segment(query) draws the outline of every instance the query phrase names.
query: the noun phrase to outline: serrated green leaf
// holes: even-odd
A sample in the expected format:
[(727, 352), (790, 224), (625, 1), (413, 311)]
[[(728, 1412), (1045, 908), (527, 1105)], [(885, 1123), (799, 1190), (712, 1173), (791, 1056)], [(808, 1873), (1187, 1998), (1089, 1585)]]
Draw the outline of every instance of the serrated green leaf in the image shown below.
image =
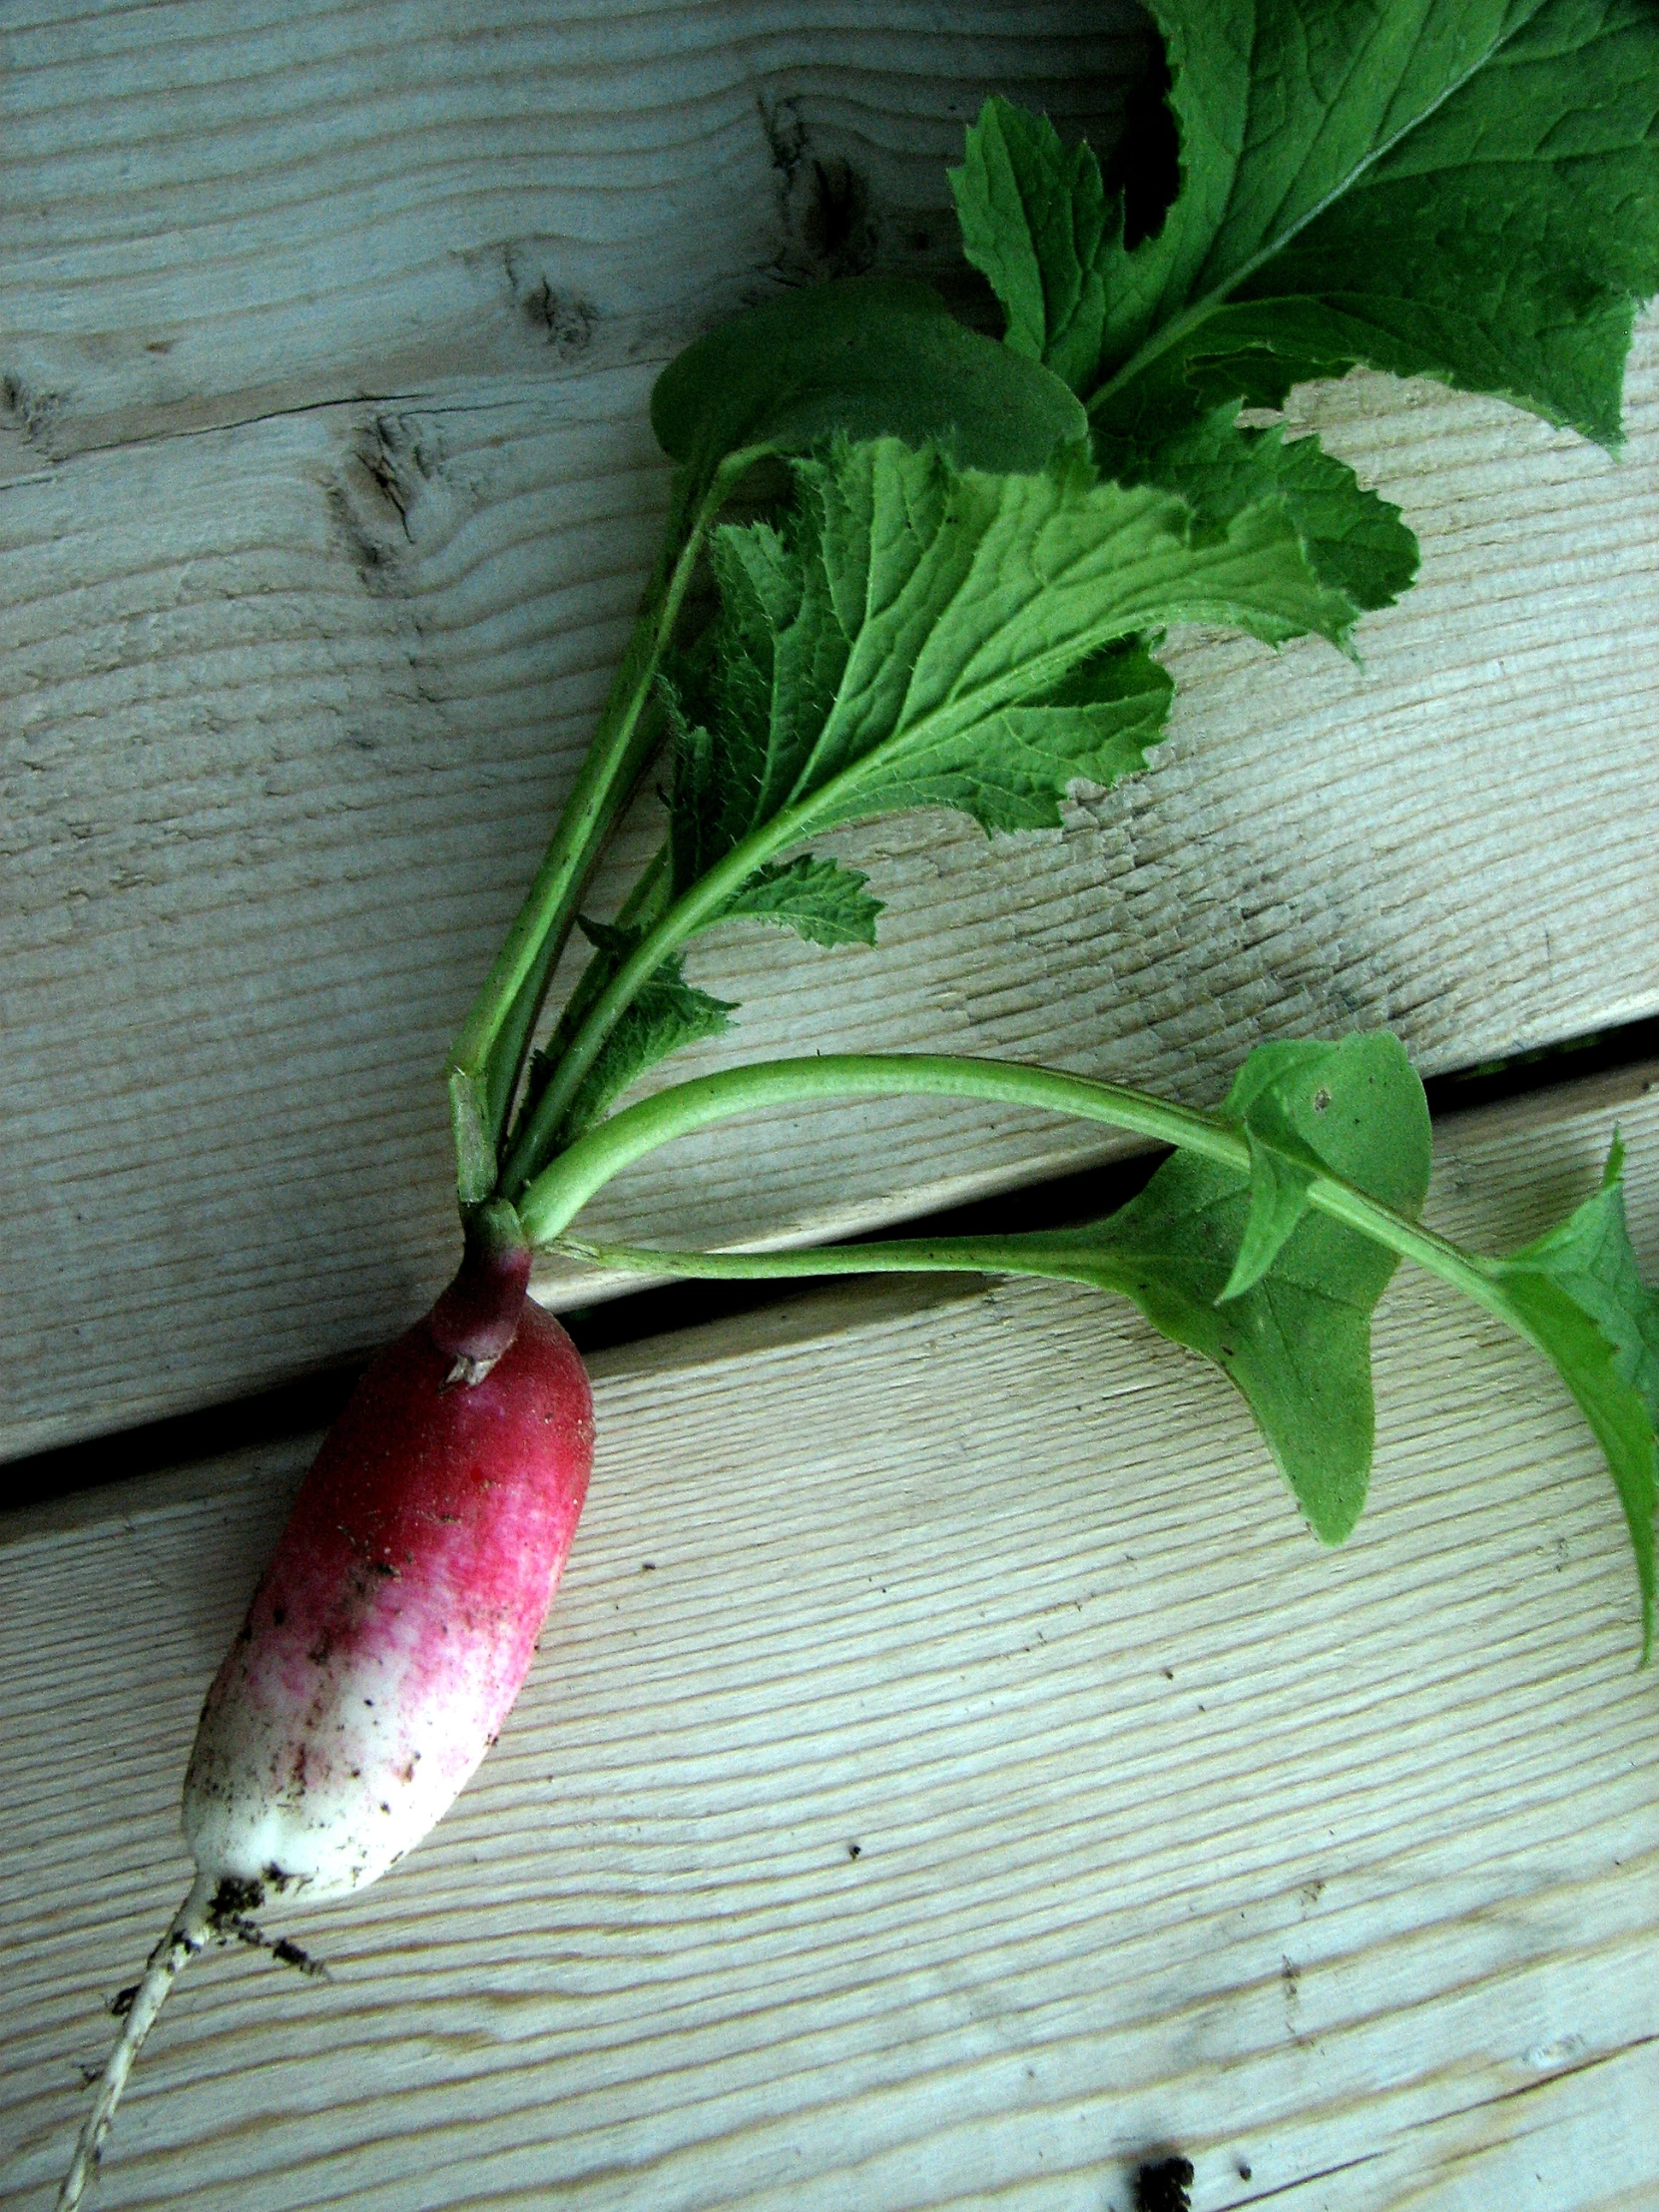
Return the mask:
[(1007, 312), (1006, 343), (1016, 351), (1042, 362), (1076, 391), (1096, 381), (1107, 307), (1100, 264), (1106, 229), (1106, 198), (1097, 159), (1086, 144), (1067, 150), (1050, 124), (1000, 98), (991, 98), (968, 133), (964, 165), (949, 173), (966, 259), (983, 273)]
[(639, 928), (601, 922), (585, 914), (577, 914), (577, 925), (594, 949), (618, 965), (636, 948), (642, 933)]
[(1655, 1616), (1656, 1431), (1659, 1427), (1659, 1296), (1642, 1284), (1629, 1240), (1622, 1187), (1622, 1147), (1615, 1141), (1600, 1190), (1562, 1223), (1508, 1259), (1473, 1262), (1499, 1292), (1507, 1317), (1555, 1366), (1601, 1445), (1625, 1515), (1635, 1556), (1641, 1597), (1644, 1659), (1652, 1653)]
[(753, 446), (798, 453), (837, 432), (856, 438), (894, 436), (914, 445), (936, 443), (964, 466), (1015, 471), (1041, 468), (1059, 448), (1087, 437), (1088, 422), (1071, 390), (1048, 371), (957, 323), (931, 287), (907, 278), (868, 276), (807, 287), (737, 315), (685, 349), (659, 376), (650, 401), (653, 430), (667, 453), (704, 477), (726, 453)]
[[(685, 982), (680, 959), (668, 959), (650, 977), (614, 1025), (567, 1114), (560, 1142), (568, 1144), (599, 1119), (616, 1099), (653, 1066), (680, 1047), (725, 1034), (738, 1004), (719, 999)], [(638, 933), (581, 918), (581, 927), (599, 953), (620, 964), (638, 941)]]
[[(1360, 485), (1352, 470), (1307, 436), (1286, 445), (1279, 429), (1244, 428), (1236, 421), (1240, 400), (1277, 404), (1288, 387), (1287, 369), (1306, 374), (1346, 370), (1350, 362), (1288, 361), (1242, 349), (1235, 362), (1187, 361), (1178, 349), (1159, 372), (1143, 374), (1097, 422), (1094, 449), (1102, 474), (1124, 483), (1153, 483), (1183, 493), (1206, 519), (1222, 523), (1256, 501), (1279, 496), (1301, 532), (1310, 562), (1324, 583), (1347, 594), (1355, 614), (1392, 603), (1414, 576), (1418, 548), (1396, 509)], [(1105, 263), (1117, 246), (1105, 223), (1105, 199), (1098, 163), (1087, 145), (1067, 150), (1048, 121), (993, 98), (968, 133), (966, 162), (952, 177), (967, 258), (986, 275), (1008, 313), (1007, 344), (1044, 361), (1079, 391), (1096, 384), (1104, 329)]]
[(1147, 378), (1133, 394), (1134, 402), (1101, 421), (1094, 444), (1102, 473), (1124, 483), (1152, 483), (1183, 493), (1204, 517), (1219, 524), (1256, 501), (1281, 498), (1300, 533), (1310, 565), (1325, 585), (1345, 595), (1356, 615), (1391, 604), (1408, 588), (1417, 570), (1418, 546), (1395, 506), (1361, 485), (1350, 466), (1326, 452), (1315, 435), (1286, 440), (1280, 426), (1248, 428), (1238, 423), (1238, 399), (1207, 405), (1188, 384), (1171, 391), (1168, 379)]
[(723, 608), (701, 651), (674, 671), (672, 702), (678, 750), (674, 801), (677, 880), (693, 881), (717, 856), (789, 811), (805, 835), (830, 825), (919, 806), (956, 807), (993, 831), (1052, 826), (1073, 781), (1107, 785), (1141, 765), (1160, 729), (1171, 686), (1139, 638), (1173, 621), (1229, 622), (1277, 642), (1310, 626), (1341, 635), (1348, 605), (1312, 577), (1294, 527), (1278, 504), (1244, 510), (1222, 530), (1196, 527), (1186, 502), (1148, 487), (1101, 485), (1076, 461), (1040, 475), (998, 476), (954, 470), (942, 455), (881, 439), (793, 463), (799, 498), (782, 526), (725, 527), (714, 544)]
[(834, 861), (803, 854), (787, 862), (767, 864), (755, 872), (723, 910), (718, 919), (749, 917), (773, 921), (792, 928), (807, 941), (827, 946), (855, 943), (874, 945), (877, 919), (883, 903), (865, 891), (866, 875)]
[[(1375, 1426), (1370, 1348), (1371, 1315), (1397, 1262), (1381, 1244), (1318, 1212), (1305, 1213), (1279, 1245), (1266, 1272), (1240, 1296), (1219, 1304), (1235, 1270), (1252, 1212), (1252, 1186), (1238, 1175), (1191, 1152), (1178, 1152), (1161, 1166), (1141, 1196), (1102, 1222), (1071, 1230), (998, 1240), (1011, 1268), (1079, 1281), (1129, 1297), (1159, 1332), (1213, 1360), (1243, 1394), (1315, 1533), (1330, 1543), (1349, 1534), (1366, 1501)], [(1242, 1068), (1221, 1112), (1244, 1128), (1275, 1117), (1283, 1142), (1302, 1147), (1330, 1172), (1408, 1217), (1419, 1211), (1429, 1180), (1430, 1132), (1422, 1089), (1398, 1040), (1381, 1033), (1328, 1043), (1259, 1046)]]
[[(988, 276), (1009, 316), (1009, 346), (1047, 360), (1088, 398), (1102, 473), (1182, 490), (1213, 520), (1277, 490), (1302, 529), (1312, 567), (1358, 611), (1391, 603), (1415, 573), (1416, 544), (1396, 513), (1315, 443), (1237, 424), (1237, 405), (1278, 406), (1298, 379), (1346, 374), (1357, 362), (1499, 394), (1609, 444), (1617, 441), (1621, 376), (1635, 305), (1659, 287), (1659, 18), (1644, 0), (1430, 0), (1384, 12), (1361, 0), (1152, 0), (1168, 45), (1183, 185), (1160, 230), (1129, 249), (1088, 148), (1066, 149), (1048, 122), (992, 100), (972, 130), (955, 185), (967, 257)], [(1099, 331), (1096, 363), (1079, 360)]]
[(1620, 383), (1635, 303), (1659, 288), (1659, 20), (1645, 0), (1424, 0), (1384, 10), (1362, 0), (1151, 0), (1168, 45), (1184, 184), (1160, 231), (1131, 250), (1109, 234), (1100, 259), (1108, 309), (1095, 414), (1106, 423), (1145, 374), (1167, 376), (1172, 361), (1201, 376), (1209, 393), (1280, 399), (1296, 375), (1339, 373), (1356, 361), (1501, 395), (1609, 444), (1617, 439)]

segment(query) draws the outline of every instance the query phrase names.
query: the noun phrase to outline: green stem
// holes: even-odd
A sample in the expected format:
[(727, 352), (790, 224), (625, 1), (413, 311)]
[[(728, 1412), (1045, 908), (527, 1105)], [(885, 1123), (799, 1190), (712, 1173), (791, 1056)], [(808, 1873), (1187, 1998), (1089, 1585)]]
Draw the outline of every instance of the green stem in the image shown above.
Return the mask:
[[(537, 1054), (507, 1149), (510, 1159), (533, 1119), (541, 1097), (585, 1017), (620, 964), (615, 955), (595, 950), (580, 974), (543, 1050)], [(665, 842), (647, 865), (615, 917), (615, 926), (651, 928), (661, 914), (669, 888), (669, 848)]]
[(619, 762), (600, 815), (594, 820), (588, 839), (585, 865), (579, 857), (568, 877), (569, 891), (537, 949), (531, 967), (513, 997), (486, 1057), (489, 1141), (497, 1152), (530, 1055), (535, 1028), (554, 972), (569, 937), (580, 897), (598, 854), (637, 783), (639, 773), (660, 744), (662, 715), (649, 695), (640, 709), (625, 757)]
[(587, 1200), (619, 1171), (658, 1146), (734, 1115), (777, 1105), (799, 1105), (849, 1096), (945, 1095), (1068, 1114), (1121, 1127), (1162, 1143), (1187, 1146), (1248, 1175), (1249, 1151), (1244, 1137), (1213, 1117), (1124, 1087), (1021, 1063), (927, 1054), (871, 1055), (837, 1054), (759, 1063), (716, 1073), (666, 1089), (613, 1116), (589, 1131), (531, 1182), (516, 1207), (531, 1245), (544, 1246), (560, 1235)]
[(1309, 1187), (1310, 1202), (1317, 1209), (1423, 1267), (1480, 1305), (1513, 1330), (1517, 1325), (1514, 1310), (1478, 1255), (1472, 1255), (1340, 1179), (1316, 1178)]
[(602, 712), (594, 741), (523, 904), (462, 1026), (445, 1063), (462, 1204), (475, 1203), (490, 1195), (497, 1182), (497, 1149), (542, 997), (570, 931), (585, 882), (658, 738), (646, 707), (710, 527), (734, 487), (756, 458), (754, 449), (726, 455), (686, 521), (682, 492), (671, 514), (664, 546), (639, 618)]
[[(693, 1252), (596, 1243), (562, 1234), (540, 1247), (598, 1268), (680, 1278), (722, 1281), (798, 1280), (846, 1275), (937, 1272), (1035, 1276), (1063, 1280), (1076, 1279), (1076, 1265), (1064, 1256), (1042, 1251), (1039, 1240), (1014, 1232), (1002, 1237), (879, 1240), (861, 1244), (765, 1253)], [(1480, 1262), (1346, 1184), (1321, 1178), (1310, 1187), (1312, 1205), (1453, 1284), (1514, 1328), (1514, 1314), (1481, 1268)]]
[(697, 930), (713, 921), (752, 874), (774, 856), (808, 836), (832, 786), (802, 805), (786, 811), (736, 846), (699, 879), (660, 918), (590, 1006), (547, 1087), (514, 1143), (501, 1177), (502, 1191), (515, 1196), (529, 1185), (551, 1153), (567, 1113), (616, 1022), (657, 969)]
[[(603, 1264), (674, 1275), (747, 1280), (892, 1271), (1059, 1272), (1046, 1265), (1033, 1266), (1020, 1238), (917, 1240), (775, 1254), (679, 1254), (622, 1246), (583, 1246), (562, 1234), (583, 1204), (616, 1173), (658, 1146), (740, 1112), (848, 1096), (932, 1095), (979, 1099), (1079, 1116), (1197, 1152), (1249, 1178), (1251, 1153), (1244, 1135), (1218, 1117), (1169, 1103), (1125, 1087), (1024, 1064), (941, 1055), (824, 1055), (727, 1070), (670, 1088), (599, 1124), (534, 1180), (517, 1208), (527, 1236), (539, 1248), (563, 1239), (563, 1249)], [(1479, 1260), (1337, 1177), (1316, 1177), (1307, 1192), (1311, 1206), (1431, 1271), (1513, 1327), (1511, 1308)]]
[(808, 1280), (830, 1276), (930, 1272), (1046, 1275), (1057, 1271), (1021, 1250), (1021, 1237), (921, 1240), (898, 1239), (771, 1253), (688, 1252), (595, 1243), (563, 1234), (543, 1248), (595, 1268), (678, 1278), (720, 1281)]

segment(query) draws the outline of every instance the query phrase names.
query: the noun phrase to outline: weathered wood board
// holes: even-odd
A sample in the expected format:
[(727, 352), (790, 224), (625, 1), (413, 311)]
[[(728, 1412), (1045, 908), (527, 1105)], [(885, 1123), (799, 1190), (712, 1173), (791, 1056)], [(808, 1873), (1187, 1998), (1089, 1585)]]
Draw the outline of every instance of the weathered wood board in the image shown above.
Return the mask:
[(944, 172), (985, 97), (997, 90), (1111, 144), (1128, 80), (1150, 52), (1145, 21), (1131, 0), (965, 0), (951, 8), (862, 0), (804, 8), (769, 0), (649, 0), (621, 9), (585, 0), (360, 0), (352, 7), (186, 0), (151, 9), (15, 0), (0, 25), (0, 311), (4, 476), (79, 450), (362, 396), (409, 395), (482, 374), (536, 389), (565, 374), (666, 358), (692, 331), (784, 281), (851, 273), (872, 261), (942, 274), (959, 268)]
[[(1136, 41), (1121, 10), (846, 8), (812, 22), (767, 8), (471, 11), (208, 8), (10, 16), (1, 78), (0, 377), (13, 418), (0, 443), (0, 974), (4, 980), (1, 1306), (12, 1324), (0, 1442), (8, 1454), (244, 1393), (380, 1342), (427, 1302), (454, 1247), (438, 1063), (568, 787), (649, 559), (666, 483), (643, 414), (655, 364), (717, 312), (779, 282), (865, 257), (931, 268), (945, 256), (942, 169), (983, 92), (999, 84), (1075, 122), (1110, 114)], [(1632, 373), (1629, 448), (1617, 462), (1499, 406), (1370, 377), (1308, 395), (1303, 413), (1407, 511), (1425, 546), (1419, 589), (1362, 630), (1363, 670), (1314, 645), (1283, 655), (1188, 636), (1170, 648), (1187, 692), (1154, 775), (1076, 809), (1064, 833), (990, 845), (964, 824), (919, 817), (838, 839), (888, 902), (881, 952), (817, 953), (763, 930), (709, 938), (696, 972), (743, 1007), (742, 1053), (912, 1045), (1042, 1057), (1211, 1099), (1257, 1037), (1391, 1023), (1428, 1071), (1659, 1010), (1652, 712), (1659, 667), (1659, 322), (1647, 324)], [(1098, 1135), (972, 1112), (889, 1105), (728, 1129), (638, 1169), (595, 1221), (649, 1240), (787, 1239), (874, 1221), (1101, 1154)], [(593, 899), (600, 911), (656, 833), (648, 799)]]
[[(1226, 1385), (1115, 1304), (1056, 1287), (860, 1286), (601, 1363), (596, 1483), (539, 1663), (504, 1738), (440, 1830), (363, 1899), (286, 1923), (333, 1967), (322, 1988), (246, 1957), (210, 1959), (185, 1980), (139, 2068), (99, 2187), (106, 2212), (187, 2203), (201, 2212), (454, 2212), (519, 2207), (1130, 2212), (1134, 2162), (1179, 2148), (1195, 2161), (1194, 2212), (1268, 2204), (1301, 2212), (1632, 2212), (1659, 2202), (1659, 1738), (1654, 1675), (1637, 1673), (1634, 1580), (1612, 1489), (1571, 1404), (1531, 1354), (1422, 1278), (1399, 1277), (1378, 1317), (1380, 1439), (1373, 1510), (1339, 1554), (1305, 1537)], [(298, 1471), (287, 1446), (0, 1521), (0, 1691), (9, 1717), (0, 1872), (0, 2205), (45, 2212), (109, 2024), (103, 2012), (187, 1885), (175, 1801), (197, 1707)], [(1630, 1143), (1632, 1233), (1649, 1278), (1659, 1266), (1659, 1067), (1443, 1128), (1431, 1218), (1469, 1243), (1512, 1244), (1593, 1188), (1615, 1119)]]

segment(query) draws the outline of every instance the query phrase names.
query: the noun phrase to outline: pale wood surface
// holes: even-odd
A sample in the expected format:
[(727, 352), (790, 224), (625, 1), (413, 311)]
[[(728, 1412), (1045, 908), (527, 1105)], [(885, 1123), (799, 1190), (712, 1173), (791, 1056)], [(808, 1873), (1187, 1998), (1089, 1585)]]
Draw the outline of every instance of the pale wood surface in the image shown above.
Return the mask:
[[(648, 560), (665, 488), (643, 415), (654, 365), (716, 314), (778, 283), (863, 258), (931, 269), (947, 256), (942, 168), (984, 92), (1000, 86), (1074, 123), (1111, 113), (1134, 42), (1124, 12), (1065, 7), (505, 6), (252, 7), (10, 8), (0, 32), (0, 837), (3, 1016), (0, 1303), (9, 1323), (0, 1452), (12, 1453), (238, 1394), (374, 1345), (426, 1303), (454, 1249), (438, 1062), (569, 783)], [(708, 940), (695, 971), (744, 1006), (742, 1052), (902, 1044), (1038, 1056), (1210, 1099), (1257, 1037), (1391, 1023), (1427, 1071), (1659, 1009), (1652, 728), (1659, 673), (1659, 322), (1638, 343), (1626, 457), (1617, 462), (1501, 407), (1371, 378), (1309, 395), (1303, 413), (1405, 509), (1424, 542), (1423, 584), (1362, 632), (1363, 672), (1313, 644), (1284, 655), (1186, 637), (1171, 652), (1188, 690), (1154, 776), (1075, 810), (1065, 833), (990, 846), (964, 824), (923, 817), (838, 839), (889, 902), (883, 952), (823, 954), (759, 929)], [(897, 1104), (732, 1129), (640, 1168), (595, 1223), (649, 1239), (787, 1239), (880, 1219), (1100, 1153), (1094, 1134)], [(646, 802), (620, 854), (635, 860), (654, 832)]]
[(962, 128), (993, 90), (1049, 111), (1062, 126), (1115, 129), (1126, 78), (1149, 50), (1133, 0), (470, 0), (463, 12), (446, 0), (168, 0), (161, 6), (10, 0), (0, 24), (0, 293), (5, 334), (3, 476), (84, 449), (358, 396), (419, 393), (476, 374), (539, 390), (563, 374), (667, 357), (695, 329), (790, 278), (840, 274), (870, 259), (941, 273), (957, 267), (944, 166), (960, 158)]
[[(234, 2212), (570, 2207), (1128, 2212), (1135, 2158), (1179, 2146), (1196, 2162), (1195, 2212), (1270, 2203), (1304, 2212), (1633, 2212), (1659, 2204), (1659, 1735), (1654, 1674), (1636, 1674), (1634, 1581), (1612, 1488), (1565, 1393), (1525, 1348), (1421, 1278), (1398, 1277), (1379, 1316), (1380, 1436), (1372, 1512), (1340, 1554), (1307, 1538), (1225, 1383), (1110, 1302), (1059, 1287), (857, 1286), (601, 1362), (596, 1483), (540, 1660), (503, 1741), (440, 1830), (372, 1894), (289, 1925), (333, 1966), (325, 1988), (239, 1956), (194, 1968), (146, 2053), (112, 2147), (99, 2203)], [(1, 1833), (0, 2204), (44, 2209), (109, 2025), (101, 2005), (133, 1972), (186, 1883), (175, 1801), (198, 1704), (295, 1479), (301, 1451), (283, 1447), (0, 1522)], [(1593, 1187), (1614, 1120), (1630, 1142), (1632, 1234), (1650, 1280), (1659, 1264), (1659, 1067), (1443, 1128), (1431, 1218), (1489, 1249), (1526, 1237)]]

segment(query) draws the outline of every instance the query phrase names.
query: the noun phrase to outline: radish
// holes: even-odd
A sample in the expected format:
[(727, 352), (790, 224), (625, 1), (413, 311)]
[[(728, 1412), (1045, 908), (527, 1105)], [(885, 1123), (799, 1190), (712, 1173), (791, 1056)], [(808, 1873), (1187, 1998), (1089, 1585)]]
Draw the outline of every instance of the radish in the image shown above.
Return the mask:
[[(77, 2205), (136, 2054), (180, 1968), (210, 1940), (264, 1940), (249, 1916), (271, 1897), (340, 1895), (376, 1880), (434, 1825), (492, 1744), (523, 1682), (583, 1504), (594, 1448), (591, 1392), (579, 1355), (558, 1323), (526, 1298), (531, 1257), (511, 1208), (497, 1202), (474, 1218), (460, 1272), (429, 1314), (369, 1367), (312, 1464), (241, 1629), (208, 1694), (183, 1792), (183, 1827), (200, 1875), (138, 1985), (60, 2194), (60, 2209)], [(280, 1943), (277, 1956), (310, 1966), (294, 1945)]]
[[(651, 421), (676, 470), (663, 547), (588, 753), (526, 895), (445, 1063), (467, 1256), (433, 1313), (371, 1368), (319, 1456), (205, 1708), (184, 1794), (184, 1829), (201, 1872), (133, 1998), (59, 2202), (76, 2205), (138, 2048), (183, 1963), (213, 1939), (265, 1940), (251, 1915), (276, 1894), (337, 1895), (376, 1879), (434, 1823), (485, 1753), (521, 1684), (584, 1497), (592, 1451), (591, 1397), (575, 1349), (526, 1298), (531, 1242), (550, 1247), (609, 1176), (650, 1150), (732, 1113), (855, 1096), (972, 1098), (1108, 1123), (1176, 1148), (1136, 1201), (1102, 1225), (816, 1253), (674, 1254), (568, 1245), (590, 1261), (719, 1279), (895, 1268), (1030, 1274), (1125, 1293), (1162, 1333), (1209, 1356), (1246, 1395), (1317, 1532), (1337, 1541), (1362, 1507), (1373, 1448), (1370, 1312), (1401, 1255), (1448, 1280), (1553, 1360), (1602, 1443), (1632, 1531), (1646, 1656), (1655, 1637), (1659, 1297), (1641, 1283), (1625, 1225), (1617, 1143), (1598, 1194), (1506, 1261), (1463, 1252), (1417, 1222), (1431, 1155), (1426, 1104), (1402, 1047), (1388, 1036), (1260, 1046), (1216, 1113), (1055, 1070), (930, 1054), (829, 1054), (723, 1069), (610, 1111), (667, 1054), (725, 1033), (735, 1006), (688, 981), (683, 963), (706, 927), (750, 917), (827, 947), (873, 946), (881, 907), (862, 872), (810, 847), (825, 833), (918, 806), (955, 808), (990, 833), (1059, 829), (1075, 786), (1111, 787), (1160, 743), (1174, 684), (1151, 650), (1174, 623), (1226, 624), (1275, 647), (1306, 634), (1340, 643), (1409, 585), (1419, 550), (1398, 512), (1287, 420), (1266, 425), (1299, 380), (1368, 364), (1505, 396), (1613, 445), (1634, 301), (1659, 289), (1659, 25), (1625, 11), (1533, 5), (1475, 36), (1448, 22), (1381, 38), (1364, 0), (1264, 11), (1250, 38), (1215, 32), (1205, 0), (1149, 0), (1170, 60), (1165, 116), (1182, 144), (1174, 202), (1137, 241), (1093, 154), (1003, 100), (987, 103), (951, 181), (965, 253), (1007, 311), (1005, 345), (959, 324), (926, 284), (881, 276), (791, 289), (693, 342), (656, 384)], [(580, 912), (597, 857), (665, 737), (667, 837), (608, 922)], [(548, 1028), (543, 1007), (578, 925), (593, 956)], [(1318, 12), (1328, 66), (1309, 72), (1303, 14)], [(1216, 117), (1272, 117), (1273, 128), (1217, 129)]]

